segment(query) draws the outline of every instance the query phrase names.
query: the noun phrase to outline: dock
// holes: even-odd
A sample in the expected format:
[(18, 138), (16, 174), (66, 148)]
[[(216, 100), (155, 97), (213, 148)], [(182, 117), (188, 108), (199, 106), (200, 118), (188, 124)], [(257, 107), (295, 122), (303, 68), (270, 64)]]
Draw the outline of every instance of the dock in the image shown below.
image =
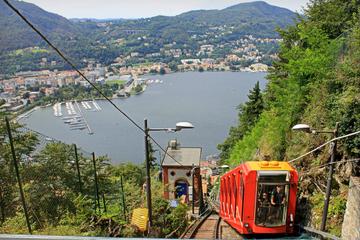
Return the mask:
[(92, 135), (94, 133), (90, 127), (90, 126), (87, 121), (83, 114), (81, 109), (77, 101), (75, 101), (75, 103), (79, 111), (79, 115), (81, 116), (84, 121), (85, 125), (88, 130), (88, 134)]

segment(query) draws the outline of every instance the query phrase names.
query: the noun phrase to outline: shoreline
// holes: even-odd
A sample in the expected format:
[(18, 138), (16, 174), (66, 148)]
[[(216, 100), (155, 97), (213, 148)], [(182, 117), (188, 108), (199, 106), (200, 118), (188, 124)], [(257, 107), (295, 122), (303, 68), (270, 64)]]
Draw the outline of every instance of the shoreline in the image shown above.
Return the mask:
[(181, 73), (194, 72), (205, 73), (209, 73), (213, 72), (214, 73), (221, 72), (225, 72), (242, 73), (267, 73), (270, 71), (246, 71), (236, 70), (238, 71), (232, 70), (223, 70), (225, 71), (217, 70), (206, 70), (202, 71), (194, 70), (190, 70), (186, 71), (182, 70), (183, 71), (176, 70), (178, 71), (170, 71), (172, 72), (162, 74), (158, 73), (147, 73), (139, 74), (139, 76), (152, 76), (159, 75), (161, 76), (171, 74)]
[[(268, 73), (268, 71), (207, 71), (207, 70), (200, 72), (202, 71), (193, 71), (189, 70), (191, 71), (176, 71), (163, 74), (156, 73), (152, 74), (148, 74), (138, 75), (141, 76), (162, 76), (175, 74), (186, 73), (230, 73), (228, 72), (237, 73)], [(15, 116), (15, 119), (18, 123), (18, 121), (28, 117), (35, 111), (41, 108), (52, 106), (59, 102), (49, 103), (49, 102), (44, 105), (37, 105), (32, 108), (29, 110), (19, 115)], [(60, 102), (65, 102), (70, 101), (68, 102), (81, 101), (85, 101), (102, 100), (106, 100), (106, 98), (102, 97), (99, 97), (95, 98), (89, 98), (79, 99), (73, 98), (68, 100), (64, 100)], [(147, 87), (143, 87), (145, 88), (140, 92), (135, 94), (130, 94), (130, 96), (128, 97), (120, 97), (115, 94), (111, 97), (107, 97), (112, 100), (117, 99), (127, 99), (131, 97), (132, 96), (138, 96), (145, 92)]]

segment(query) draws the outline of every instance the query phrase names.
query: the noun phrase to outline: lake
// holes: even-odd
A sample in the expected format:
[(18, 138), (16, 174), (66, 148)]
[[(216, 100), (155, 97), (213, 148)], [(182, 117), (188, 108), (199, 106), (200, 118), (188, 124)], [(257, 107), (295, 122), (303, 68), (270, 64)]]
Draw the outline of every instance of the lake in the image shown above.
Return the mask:
[[(149, 84), (144, 93), (125, 99), (114, 99), (115, 104), (128, 114), (142, 127), (144, 119), (148, 119), (149, 128), (175, 127), (176, 122), (185, 121), (191, 122), (195, 127), (194, 129), (185, 129), (176, 133), (152, 132), (151, 134), (165, 149), (169, 140), (177, 138), (183, 147), (202, 147), (202, 158), (212, 154), (218, 153), (216, 146), (224, 141), (230, 127), (237, 124), (237, 106), (246, 101), (249, 90), (253, 88), (258, 80), (262, 89), (266, 86), (265, 73), (231, 72), (186, 72), (163, 75), (150, 76), (151, 79), (160, 79), (162, 83)], [(74, 143), (88, 152), (94, 152), (98, 155), (108, 155), (113, 163), (129, 162), (140, 163), (144, 161), (144, 137), (142, 132), (133, 125), (121, 114), (105, 100), (96, 100), (102, 111), (87, 111), (82, 107), (82, 111), (93, 131), (94, 135), (89, 135), (87, 131), (71, 130), (60, 117), (54, 116), (52, 107), (42, 108), (32, 113), (29, 118), (23, 119), (19, 122), (26, 124), (30, 128), (53, 138), (70, 144)], [(63, 115), (67, 112), (63, 103), (62, 108)], [(159, 151), (154, 155), (159, 158)]]

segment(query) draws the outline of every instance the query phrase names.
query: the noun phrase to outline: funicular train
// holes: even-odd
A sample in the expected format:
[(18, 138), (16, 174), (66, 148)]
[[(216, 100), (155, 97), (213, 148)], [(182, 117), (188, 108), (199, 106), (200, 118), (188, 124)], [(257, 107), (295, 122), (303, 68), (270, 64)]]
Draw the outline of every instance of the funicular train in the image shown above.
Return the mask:
[(244, 163), (223, 175), (220, 180), (220, 206), (219, 215), (228, 223), (241, 234), (292, 234), (294, 230), (294, 224), (296, 205), (296, 198), (298, 179), (297, 171), (287, 162), (269, 161), (263, 161), (257, 162), (253, 161)]

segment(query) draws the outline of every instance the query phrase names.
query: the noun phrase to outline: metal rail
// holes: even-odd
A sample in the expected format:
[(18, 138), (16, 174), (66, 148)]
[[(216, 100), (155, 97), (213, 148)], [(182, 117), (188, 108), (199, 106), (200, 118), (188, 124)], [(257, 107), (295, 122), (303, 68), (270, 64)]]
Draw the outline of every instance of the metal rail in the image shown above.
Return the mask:
[(217, 222), (216, 223), (214, 236), (215, 238), (213, 239), (221, 239), (222, 237), (221, 230), (220, 232), (221, 227), (220, 229), (222, 219), (221, 218), (219, 215)]
[(190, 225), (188, 229), (179, 237), (182, 239), (189, 239), (193, 238), (198, 230), (205, 221), (212, 213), (212, 209), (208, 208), (204, 213), (201, 218), (196, 221)]

